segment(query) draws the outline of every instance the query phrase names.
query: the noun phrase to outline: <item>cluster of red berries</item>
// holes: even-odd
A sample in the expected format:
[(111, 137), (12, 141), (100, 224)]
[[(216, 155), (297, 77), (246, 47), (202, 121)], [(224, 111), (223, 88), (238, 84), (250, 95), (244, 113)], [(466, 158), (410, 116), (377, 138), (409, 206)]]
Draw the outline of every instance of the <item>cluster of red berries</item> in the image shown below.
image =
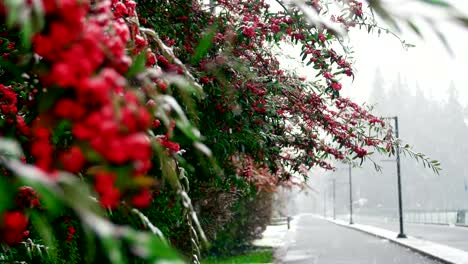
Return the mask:
[(29, 235), (27, 228), (29, 221), (27, 217), (20, 211), (8, 211), (4, 212), (0, 220), (0, 240), (10, 245), (17, 244), (24, 240), (23, 239)]
[(40, 206), (40, 203), (37, 194), (31, 187), (27, 186), (22, 186), (19, 190), (15, 198), (15, 202), (17, 209), (4, 212), (0, 217), (0, 241), (10, 245), (18, 244), (22, 241), (29, 235), (29, 231), (27, 229), (29, 222), (28, 218), (23, 212), (23, 210), (35, 208)]
[(0, 116), (3, 117), (7, 125), (12, 126), (16, 126), (18, 134), (24, 135), (25, 136), (29, 136), (31, 133), (31, 131), (24, 119), (18, 112), (17, 104), (18, 102), (17, 95), (11, 86), (5, 86), (0, 83)]
[[(129, 174), (135, 177), (143, 176), (151, 167), (152, 150), (150, 141), (145, 132), (153, 124), (153, 119), (139, 97), (138, 92), (127, 88), (129, 85), (124, 76), (133, 62), (125, 50), (130, 47), (133, 55), (142, 51), (147, 45), (146, 40), (135, 31), (132, 38), (132, 31), (122, 17), (135, 15), (135, 1), (101, 1), (92, 5), (86, 1), (64, 0), (60, 1), (44, 0), (45, 14), (48, 22), (45, 30), (33, 37), (33, 51), (42, 57), (42, 61), (48, 64), (50, 70), (40, 75), (42, 83), (50, 89), (65, 89), (67, 94), (55, 102), (51, 113), (57, 120), (66, 119), (72, 122), (72, 133), (75, 139), (75, 145), (60, 153), (59, 158), (61, 168), (74, 173), (81, 171), (90, 162), (88, 152), (96, 153), (112, 166), (133, 165), (133, 170)], [(40, 168), (51, 171), (57, 166), (52, 159), (54, 150), (50, 143), (51, 129), (37, 125), (33, 130), (34, 137), (31, 152)], [(113, 208), (117, 206), (122, 198), (122, 194), (116, 182), (116, 177), (112, 170), (105, 170), (94, 175), (95, 188), (100, 197), (101, 205)], [(136, 206), (148, 206), (152, 196), (145, 195), (150, 191), (145, 188), (139, 190), (132, 200)]]

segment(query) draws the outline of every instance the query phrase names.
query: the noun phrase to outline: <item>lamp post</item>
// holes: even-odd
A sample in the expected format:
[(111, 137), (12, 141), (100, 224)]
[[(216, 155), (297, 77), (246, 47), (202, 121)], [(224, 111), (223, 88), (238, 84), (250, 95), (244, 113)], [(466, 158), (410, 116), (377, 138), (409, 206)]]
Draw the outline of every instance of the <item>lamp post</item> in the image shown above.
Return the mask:
[[(397, 143), (396, 150), (396, 162), (397, 166), (398, 194), (399, 216), (399, 221), (400, 231), (398, 235), (397, 234), (397, 238), (407, 238), (407, 237), (404, 233), (404, 223), (403, 218), (402, 199), (401, 181), (400, 160), (400, 149), (398, 144)], [(395, 123), (395, 138), (398, 139), (399, 137), (398, 118), (399, 117), (396, 116), (392, 117), (385, 117), (381, 119), (393, 119)]]
[(333, 186), (333, 219), (336, 220), (336, 191), (335, 193), (336, 185), (336, 179), (334, 179), (332, 180)]
[[(353, 205), (352, 186), (352, 172), (351, 174), (352, 166), (350, 162), (348, 169), (349, 178), (348, 182), (349, 188), (349, 211), (350, 215), (349, 220), (349, 224), (354, 224), (353, 219)], [(336, 184), (335, 179), (334, 178), (333, 181), (333, 199), (335, 204), (335, 183)], [(340, 169), (346, 169), (344, 168), (337, 168)], [(335, 207), (334, 207), (334, 211), (335, 210)], [(334, 204), (334, 206), (336, 205)], [(335, 215), (335, 211), (334, 212)]]
[(326, 218), (326, 210), (327, 212), (326, 207), (326, 190), (324, 190), (324, 196), (323, 201), (324, 205), (323, 203), (324, 213), (324, 218)]
[(349, 164), (349, 205), (350, 215), (349, 224), (354, 224), (353, 219), (353, 213), (352, 190), (352, 183), (351, 164)]
[(332, 185), (332, 197), (333, 209), (332, 207), (333, 211), (333, 220), (336, 220), (336, 179), (331, 179)]

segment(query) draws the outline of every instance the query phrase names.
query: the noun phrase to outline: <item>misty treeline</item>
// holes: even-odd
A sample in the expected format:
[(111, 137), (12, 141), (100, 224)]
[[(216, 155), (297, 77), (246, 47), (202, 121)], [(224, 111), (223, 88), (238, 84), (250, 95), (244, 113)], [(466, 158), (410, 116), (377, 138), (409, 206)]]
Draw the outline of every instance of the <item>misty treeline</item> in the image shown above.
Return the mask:
[[(410, 144), (416, 151), (421, 152), (441, 162), (443, 171), (438, 176), (412, 158), (401, 155), (401, 168), (404, 210), (418, 209), (423, 210), (439, 210), (468, 209), (468, 107), (461, 104), (457, 90), (464, 87), (455, 87), (453, 83), (447, 83), (447, 87), (440, 87), (440, 89), (447, 90), (445, 98), (436, 98), (428, 96), (424, 91), (424, 87), (419, 86), (416, 80), (407, 81), (399, 76), (384, 78), (377, 69), (369, 103), (375, 105), (376, 114), (384, 117), (397, 115), (399, 119), (399, 131), (403, 144)], [(354, 204), (357, 212), (377, 211), (389, 213), (394, 212), (397, 205), (397, 179), (395, 158), (375, 155), (374, 159), (382, 168), (382, 172), (377, 172), (372, 163), (368, 162), (352, 171), (353, 181)], [(348, 176), (348, 170), (338, 170), (336, 174), (337, 178), (337, 210), (345, 214), (348, 210), (349, 193), (347, 184)]]

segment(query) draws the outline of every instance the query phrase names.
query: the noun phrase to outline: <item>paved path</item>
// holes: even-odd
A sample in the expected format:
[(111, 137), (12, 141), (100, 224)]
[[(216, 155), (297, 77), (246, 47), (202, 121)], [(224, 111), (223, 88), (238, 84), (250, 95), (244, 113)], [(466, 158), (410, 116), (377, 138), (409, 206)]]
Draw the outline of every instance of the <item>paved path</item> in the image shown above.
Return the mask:
[[(405, 223), (404, 228), (405, 233), (414, 237), (442, 244), (463, 250), (468, 252), (468, 227), (451, 226), (447, 225), (425, 224), (421, 224)], [(355, 222), (357, 223), (374, 226), (397, 232), (399, 232), (399, 223), (395, 221), (385, 221), (385, 219), (371, 218), (372, 217), (355, 216)], [(340, 219), (345, 219), (340, 217)]]
[(280, 263), (297, 264), (394, 264), (402, 263), (421, 264), (438, 264), (441, 263), (423, 256), (408, 249), (392, 243), (387, 240), (383, 239), (331, 223), (323, 219), (319, 219), (311, 215), (304, 215), (299, 218), (295, 225), (295, 230), (289, 236), (289, 246), (287, 247)]

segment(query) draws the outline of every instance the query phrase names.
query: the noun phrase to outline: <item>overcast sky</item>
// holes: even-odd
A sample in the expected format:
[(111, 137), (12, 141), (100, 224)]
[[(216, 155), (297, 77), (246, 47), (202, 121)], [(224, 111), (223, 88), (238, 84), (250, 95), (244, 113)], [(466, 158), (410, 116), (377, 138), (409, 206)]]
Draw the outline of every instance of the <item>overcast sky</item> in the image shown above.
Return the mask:
[[(425, 23), (421, 22), (425, 39), (421, 40), (413, 33), (407, 30), (400, 36), (409, 43), (417, 45), (405, 51), (397, 38), (389, 34), (376, 35), (368, 34), (366, 30), (352, 30), (350, 37), (351, 44), (354, 48), (356, 61), (354, 66), (356, 70), (356, 80), (352, 83), (348, 83), (342, 93), (362, 102), (366, 100), (373, 84), (375, 72), (379, 68), (385, 80), (390, 82), (396, 79), (399, 73), (412, 89), (419, 86), (427, 96), (441, 101), (446, 100), (451, 80), (459, 92), (461, 102), (464, 106), (468, 104), (468, 30), (452, 23), (440, 23), (439, 27), (446, 37), (454, 52), (454, 56), (450, 55), (436, 36)], [(468, 11), (468, 1), (454, 1), (461, 10)]]
[[(454, 56), (450, 55), (431, 29), (424, 21), (415, 21), (423, 33), (425, 39), (420, 39), (416, 34), (405, 28), (399, 35), (408, 43), (415, 44), (414, 48), (404, 49), (399, 39), (389, 34), (369, 34), (366, 29), (352, 29), (349, 35), (349, 45), (353, 47), (355, 60), (354, 67), (356, 75), (354, 82), (347, 78), (343, 78), (343, 87), (342, 94), (351, 98), (360, 103), (367, 101), (373, 84), (376, 70), (380, 69), (389, 89), (391, 83), (399, 76), (408, 84), (409, 88), (414, 90), (418, 85), (427, 96), (442, 102), (448, 98), (448, 89), (452, 80), (459, 92), (460, 100), (463, 106), (468, 105), (468, 31), (453, 23), (447, 23), (442, 20), (438, 25), (440, 30), (445, 36), (454, 52)], [(282, 63), (288, 68), (296, 68), (300, 75), (311, 77), (315, 75), (314, 70), (310, 67), (299, 67), (300, 51), (298, 47), (282, 47), (277, 51), (281, 54), (296, 58), (292, 59), (281, 58)], [(410, 5), (411, 0), (389, 0), (397, 3), (389, 5), (391, 7), (398, 8), (397, 13), (414, 17), (416, 10), (420, 14), (434, 16), (438, 15), (434, 10), (418, 8)], [(459, 9), (468, 15), (468, 0), (452, 0)], [(273, 8), (281, 9), (274, 1), (270, 1)], [(385, 23), (378, 23), (385, 28)]]

